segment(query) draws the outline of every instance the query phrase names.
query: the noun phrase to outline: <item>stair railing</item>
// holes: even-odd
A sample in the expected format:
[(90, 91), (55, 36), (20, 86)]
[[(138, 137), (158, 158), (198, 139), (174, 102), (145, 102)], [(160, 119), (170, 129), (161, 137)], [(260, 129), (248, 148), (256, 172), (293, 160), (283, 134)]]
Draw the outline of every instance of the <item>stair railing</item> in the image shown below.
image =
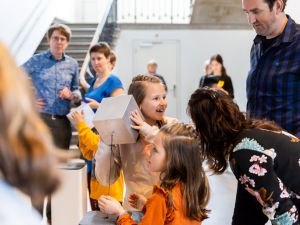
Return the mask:
[[(108, 16), (114, 1), (115, 0), (109, 0), (106, 6), (106, 8), (102, 18), (98, 25), (92, 40), (90, 44), (90, 47), (98, 42), (101, 32), (102, 32), (106, 22), (106, 20)], [(89, 64), (90, 58), (89, 51), (87, 51), (87, 53), (83, 62), (80, 72), (80, 85), (84, 88), (82, 89), (87, 90), (90, 86), (86, 80), (85, 75), (88, 70), (89, 73)]]

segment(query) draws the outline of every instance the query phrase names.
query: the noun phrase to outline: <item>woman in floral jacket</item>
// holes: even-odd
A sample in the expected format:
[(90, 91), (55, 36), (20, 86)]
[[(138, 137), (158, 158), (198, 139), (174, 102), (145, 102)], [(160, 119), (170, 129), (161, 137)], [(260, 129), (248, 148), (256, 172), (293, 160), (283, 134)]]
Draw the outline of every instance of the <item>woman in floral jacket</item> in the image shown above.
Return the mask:
[(189, 101), (188, 111), (196, 127), (201, 139), (201, 145), (204, 158), (206, 158), (211, 169), (218, 173), (224, 172), (229, 161), (232, 169), (238, 181), (238, 187), (232, 225), (263, 225), (269, 220), (275, 225), (296, 225), (300, 224), (299, 216), (300, 208), (300, 144), (299, 139), (285, 132), (273, 123), (265, 120), (246, 119), (244, 115), (230, 97), (219, 91), (207, 88), (203, 88), (195, 91), (192, 95)]

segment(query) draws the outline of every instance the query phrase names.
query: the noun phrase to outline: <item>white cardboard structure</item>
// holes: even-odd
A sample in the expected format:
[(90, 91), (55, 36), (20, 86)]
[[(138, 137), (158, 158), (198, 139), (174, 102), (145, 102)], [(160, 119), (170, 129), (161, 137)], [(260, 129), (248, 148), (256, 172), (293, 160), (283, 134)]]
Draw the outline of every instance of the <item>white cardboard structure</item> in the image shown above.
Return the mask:
[(117, 144), (124, 144), (135, 143), (137, 139), (138, 135), (137, 131), (131, 128), (131, 126), (133, 123), (130, 118), (130, 113), (136, 110), (142, 115), (136, 102), (132, 95), (120, 95), (120, 96), (105, 98), (102, 101), (95, 115), (93, 122), (96, 128), (99, 133), (101, 139), (106, 145)]

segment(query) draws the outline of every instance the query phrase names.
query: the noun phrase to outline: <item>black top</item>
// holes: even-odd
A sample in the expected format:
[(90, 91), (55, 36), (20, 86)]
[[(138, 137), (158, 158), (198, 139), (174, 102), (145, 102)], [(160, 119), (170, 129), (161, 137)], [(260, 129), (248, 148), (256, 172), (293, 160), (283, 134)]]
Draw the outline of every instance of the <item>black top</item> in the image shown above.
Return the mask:
[(244, 130), (235, 138), (233, 151), (230, 156), (230, 165), (234, 174), (238, 181), (238, 188), (233, 219), (233, 225), (241, 224), (246, 225), (250, 224), (263, 225), (270, 219), (272, 224), (285, 225), (298, 225), (300, 221), (298, 217), (298, 213), (300, 209), (300, 141), (295, 137), (285, 132), (275, 132), (258, 129)]
[(199, 83), (199, 88), (206, 87), (204, 86), (211, 87), (212, 87), (213, 84), (218, 84), (219, 81), (223, 81), (224, 83), (223, 87), (222, 88), (226, 91), (227, 91), (229, 95), (233, 98), (234, 98), (234, 91), (231, 79), (228, 75), (223, 75), (219, 76), (215, 75), (205, 75), (201, 77)]

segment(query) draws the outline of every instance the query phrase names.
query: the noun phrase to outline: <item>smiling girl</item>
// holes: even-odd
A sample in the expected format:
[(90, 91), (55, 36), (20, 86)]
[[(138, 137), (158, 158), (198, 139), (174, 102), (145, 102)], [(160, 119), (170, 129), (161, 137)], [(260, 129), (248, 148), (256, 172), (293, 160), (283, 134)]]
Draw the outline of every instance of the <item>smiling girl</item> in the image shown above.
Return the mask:
[(149, 198), (152, 191), (153, 185), (158, 183), (159, 178), (159, 174), (154, 172), (155, 173), (149, 171), (148, 164), (145, 159), (149, 156), (149, 144), (150, 144), (162, 125), (175, 121), (175, 119), (167, 118), (163, 116), (167, 106), (166, 93), (164, 86), (158, 78), (151, 76), (137, 75), (139, 76), (134, 77), (127, 93), (133, 95), (145, 119), (144, 121), (136, 111), (131, 114), (131, 118), (135, 123), (133, 128), (139, 131), (139, 137), (136, 143), (132, 144), (124, 144), (113, 147), (113, 151), (114, 159), (111, 166), (111, 177), (108, 176), (109, 172), (109, 155), (99, 151), (96, 156), (96, 176), (100, 183), (107, 185), (113, 183), (119, 176), (121, 169), (123, 170), (124, 177), (126, 188), (126, 193), (124, 201), (124, 207), (127, 209), (134, 209), (128, 203), (128, 194), (135, 192)]

